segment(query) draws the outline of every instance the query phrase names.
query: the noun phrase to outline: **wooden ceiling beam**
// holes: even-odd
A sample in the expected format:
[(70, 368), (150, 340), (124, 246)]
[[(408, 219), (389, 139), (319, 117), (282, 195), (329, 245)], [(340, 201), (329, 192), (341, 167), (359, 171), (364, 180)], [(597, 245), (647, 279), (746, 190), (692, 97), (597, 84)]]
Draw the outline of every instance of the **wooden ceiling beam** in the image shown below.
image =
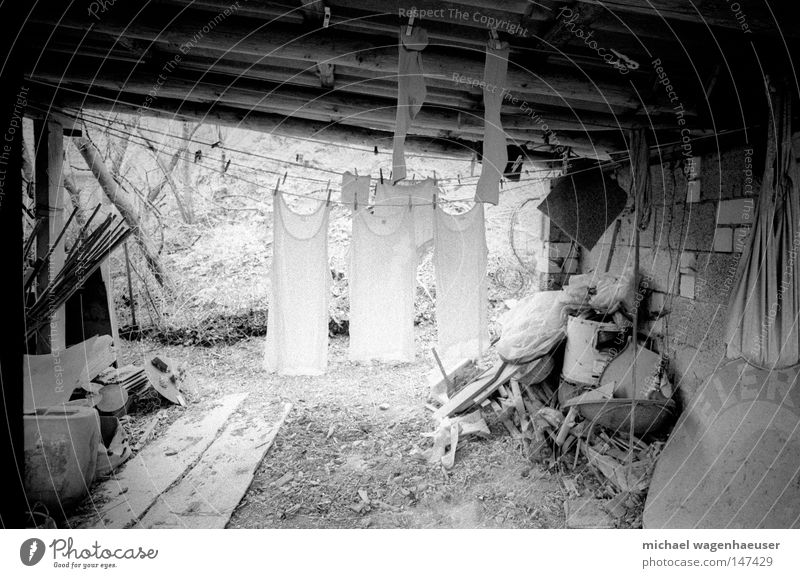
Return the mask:
[[(233, 101), (238, 105), (259, 106), (266, 103), (274, 110), (285, 112), (305, 108), (320, 110), (333, 117), (380, 114), (381, 118), (393, 118), (397, 88), (386, 82), (373, 87), (369, 82), (342, 86), (334, 90), (320, 91), (275, 81), (253, 80), (235, 76), (201, 71), (191, 76), (184, 71), (173, 74), (159, 89), (159, 93), (184, 94), (184, 98), (206, 101), (219, 99)], [(510, 129), (523, 130), (534, 125), (546, 124), (552, 130), (604, 131), (652, 124), (657, 129), (674, 127), (674, 121), (671, 117), (663, 119), (656, 116), (649, 119), (590, 112), (571, 111), (528, 103), (525, 107), (507, 102), (503, 109), (503, 125)], [(123, 90), (145, 95), (153, 89), (151, 74), (117, 68), (97, 74), (98, 68), (85, 59), (74, 61), (70, 67), (55, 66), (49, 70), (42, 70), (33, 77), (53, 83), (67, 82), (79, 85), (94, 85), (113, 90)], [(470, 99), (457, 100), (449, 91), (432, 88), (426, 100), (418, 123), (422, 126), (431, 121), (436, 128), (451, 129), (464, 125), (482, 127), (483, 110)]]
[[(763, 4), (745, 1), (738, 3), (741, 9), (739, 14), (731, 8), (734, 3), (723, 0), (649, 0), (645, 2), (638, 0), (577, 0), (579, 3), (597, 5), (611, 12), (637, 14), (660, 20), (672, 20), (700, 24), (704, 22), (711, 27), (740, 30), (745, 34), (747, 29), (755, 33), (775, 33), (779, 30), (777, 24), (770, 16), (769, 11), (764, 9)], [(786, 35), (798, 37), (800, 33), (796, 27), (786, 25), (780, 29)]]
[[(310, 33), (305, 35), (282, 28), (263, 30), (256, 34), (236, 26), (232, 17), (222, 22), (212, 33), (199, 38), (195, 47), (214, 48), (234, 54), (250, 54), (267, 60), (273, 56), (315, 62), (323, 62), (390, 74), (397, 73), (396, 43), (388, 39), (383, 46), (374, 46), (359, 39), (337, 34)], [(596, 83), (585, 77), (585, 72), (548, 66), (536, 71), (522, 70), (512, 64), (509, 68), (507, 87), (511, 91), (550, 95), (563, 98), (565, 103), (572, 99), (600, 102), (612, 106), (637, 107), (638, 103), (633, 92), (616, 78), (598, 78)], [(204, 23), (195, 21), (180, 23), (166, 30), (161, 26), (141, 23), (127, 28), (102, 21), (92, 30), (115, 38), (121, 35), (166, 46), (167, 52), (180, 54), (179, 49), (192, 36), (178, 30), (192, 30)], [(483, 77), (483, 52), (476, 51), (458, 56), (442, 51), (426, 51), (424, 62), (426, 76), (448, 80), (456, 73), (479, 80)], [(85, 23), (66, 20), (60, 26), (84, 31)]]

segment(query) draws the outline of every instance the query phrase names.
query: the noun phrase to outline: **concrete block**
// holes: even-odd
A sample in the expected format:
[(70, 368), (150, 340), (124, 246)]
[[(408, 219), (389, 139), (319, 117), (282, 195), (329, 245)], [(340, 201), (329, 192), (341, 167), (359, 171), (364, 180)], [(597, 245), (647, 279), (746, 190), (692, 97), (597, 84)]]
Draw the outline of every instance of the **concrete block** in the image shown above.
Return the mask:
[(695, 179), (688, 181), (686, 203), (696, 203), (701, 201), (701, 192), (702, 182), (698, 179)]
[(573, 256), (578, 250), (578, 248), (572, 249), (572, 243), (554, 242), (549, 242), (547, 246), (549, 256), (551, 259), (566, 258), (572, 252)]
[(734, 225), (751, 222), (753, 217), (754, 205), (753, 199), (745, 198), (739, 198), (719, 201), (716, 220), (717, 224), (729, 224)]
[(740, 253), (707, 253), (699, 255), (697, 265), (697, 280), (695, 290), (695, 298), (700, 301), (718, 304), (726, 304), (733, 288), (740, 257)]
[(684, 249), (700, 251), (711, 251), (713, 244), (715, 229), (715, 203), (709, 202), (702, 202), (687, 205), (685, 231), (685, 235), (683, 245), (677, 245)]
[(680, 296), (690, 299), (695, 299), (695, 276), (692, 274), (680, 274), (680, 285), (679, 292)]
[(713, 248), (715, 252), (732, 252), (734, 244), (734, 229), (729, 227), (717, 227), (715, 233)]

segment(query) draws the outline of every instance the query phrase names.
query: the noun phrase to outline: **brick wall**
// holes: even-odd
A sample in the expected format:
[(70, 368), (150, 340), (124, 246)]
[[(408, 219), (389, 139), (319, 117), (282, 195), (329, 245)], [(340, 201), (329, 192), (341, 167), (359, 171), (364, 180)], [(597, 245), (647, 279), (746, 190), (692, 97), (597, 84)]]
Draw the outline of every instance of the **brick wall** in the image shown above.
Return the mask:
[[(652, 294), (641, 315), (664, 310), (666, 315), (642, 326), (663, 344), (671, 358), (671, 367), (684, 395), (690, 396), (697, 386), (724, 358), (723, 336), (727, 304), (744, 241), (755, 216), (754, 193), (759, 190), (753, 176), (753, 149), (741, 148), (700, 157), (688, 176), (683, 169), (688, 165), (678, 161), (651, 167), (652, 217), (648, 228), (640, 233), (640, 273)], [(626, 215), (622, 219), (610, 267), (610, 272), (620, 272), (633, 256), (631, 248), (632, 216)], [(584, 253), (581, 264), (582, 272), (603, 271), (611, 246), (612, 226), (591, 253)], [(618, 181), (627, 191), (629, 175), (622, 170)]]

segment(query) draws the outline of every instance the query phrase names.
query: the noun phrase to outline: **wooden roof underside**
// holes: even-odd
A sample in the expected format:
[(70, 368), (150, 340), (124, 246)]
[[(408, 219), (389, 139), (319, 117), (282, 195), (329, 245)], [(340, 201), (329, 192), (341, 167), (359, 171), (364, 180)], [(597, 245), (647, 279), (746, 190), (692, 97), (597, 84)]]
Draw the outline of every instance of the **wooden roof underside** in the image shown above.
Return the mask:
[[(440, 10), (442, 17), (416, 19), (427, 30), (430, 41), (422, 56), (429, 96), (410, 130), (411, 140), (423, 148), (428, 144), (458, 152), (479, 145), (484, 130), (481, 89), (452, 81), (454, 73), (482, 80), (488, 29), (482, 16), (522, 28), (512, 36), (501, 25), (499, 37), (511, 45), (507, 89), (543, 117), (541, 123), (530, 119), (531, 112), (511, 103), (503, 107), (503, 126), (511, 144), (525, 145), (532, 158), (554, 156), (553, 137), (541, 129), (542, 121), (578, 156), (603, 156), (625, 149), (625, 130), (637, 126), (651, 127), (658, 142), (678, 141), (685, 126), (696, 136), (763, 123), (763, 70), (780, 70), (797, 41), (797, 28), (779, 30), (780, 14), (774, 14), (761, 2), (740, 2), (750, 32), (745, 31), (725, 0), (489, 1), (286, 0), (275, 2), (256, 0), (155, 0), (145, 4), (124, 2), (94, 4), (95, 17), (89, 15), (91, 2), (51, 2), (43, 12), (32, 14), (23, 33), (32, 55), (29, 76), (35, 106), (81, 106), (128, 111), (139, 108), (164, 75), (147, 113), (194, 117), (269, 131), (389, 146), (395, 118), (398, 30), (403, 22), (398, 9)], [(558, 19), (558, 14), (579, 16), (572, 26), (592, 33), (600, 48), (613, 49), (640, 65), (623, 76)], [(679, 98), (672, 102), (655, 74), (653, 61), (660, 58)], [(678, 125), (673, 107), (679, 103), (686, 109), (686, 125)], [(330, 27), (322, 28), (322, 5), (331, 9)], [(168, 73), (163, 67), (180, 54), (180, 63)], [(193, 39), (196, 45), (185, 51), (180, 48)], [(231, 15), (218, 17), (236, 3)], [(71, 6), (61, 12), (53, 5)]]

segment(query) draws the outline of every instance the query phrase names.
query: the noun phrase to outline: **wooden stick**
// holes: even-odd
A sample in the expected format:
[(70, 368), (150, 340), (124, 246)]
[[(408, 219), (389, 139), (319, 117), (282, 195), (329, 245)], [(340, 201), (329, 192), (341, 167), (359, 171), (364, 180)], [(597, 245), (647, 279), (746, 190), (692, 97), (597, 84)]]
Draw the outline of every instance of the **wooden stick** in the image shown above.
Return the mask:
[(455, 390), (453, 382), (449, 378), (441, 360), (435, 348), (431, 348), (432, 353), (446, 384), (448, 397), (450, 397)]

